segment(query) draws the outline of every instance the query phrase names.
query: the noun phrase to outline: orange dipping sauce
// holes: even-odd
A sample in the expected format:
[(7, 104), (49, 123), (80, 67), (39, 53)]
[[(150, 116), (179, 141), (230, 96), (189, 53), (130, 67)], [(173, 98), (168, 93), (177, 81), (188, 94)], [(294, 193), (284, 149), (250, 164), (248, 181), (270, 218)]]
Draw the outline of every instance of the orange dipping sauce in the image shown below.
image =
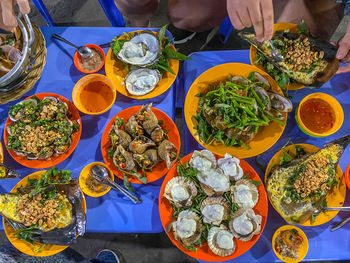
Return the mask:
[(103, 82), (101, 81), (93, 81), (89, 83), (82, 87), (79, 95), (80, 97), (80, 101), (82, 105), (86, 110), (87, 112), (96, 113), (104, 111), (106, 108), (110, 106), (113, 100), (113, 92), (109, 86)]
[(324, 133), (330, 130), (334, 126), (336, 117), (333, 109), (330, 104), (323, 100), (318, 98), (311, 98), (301, 105), (300, 112), (300, 117), (302, 122), (307, 128), (313, 132), (318, 133)]

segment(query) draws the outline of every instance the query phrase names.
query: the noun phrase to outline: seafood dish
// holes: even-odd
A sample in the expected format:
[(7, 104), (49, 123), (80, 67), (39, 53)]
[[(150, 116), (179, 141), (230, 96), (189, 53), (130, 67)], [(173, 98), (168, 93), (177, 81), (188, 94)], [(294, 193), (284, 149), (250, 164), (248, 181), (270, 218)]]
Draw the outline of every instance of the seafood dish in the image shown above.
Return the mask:
[(332, 191), (339, 182), (336, 180), (337, 166), (340, 159), (345, 149), (350, 141), (350, 136), (346, 136), (324, 145), (324, 148), (312, 153), (306, 155), (302, 148), (298, 150), (295, 159), (288, 157), (288, 162), (285, 162), (272, 168), (266, 179), (266, 189), (270, 200), (273, 206), (280, 215), (290, 224), (302, 224), (307, 220), (312, 219), (315, 210), (321, 210), (327, 203), (325, 204), (327, 194)]
[(77, 179), (71, 179), (71, 171), (67, 170), (57, 170), (57, 168), (53, 168), (43, 172), (39, 178), (28, 178), (27, 184), (18, 188), (14, 193), (6, 193), (0, 195), (0, 213), (7, 220), (5, 220), (15, 231), (14, 235), (19, 239), (24, 240), (34, 245), (33, 241), (43, 244), (64, 245), (68, 245), (76, 242), (77, 235), (85, 235), (86, 218), (83, 203), (83, 198)]
[(284, 258), (290, 258), (296, 260), (300, 259), (299, 258), (299, 250), (300, 250), (302, 246), (304, 241), (302, 236), (298, 233), (298, 230), (293, 228), (293, 229), (281, 231), (277, 237), (276, 237), (274, 245), (275, 251), (279, 254)]
[(151, 109), (152, 103), (141, 107), (136, 113), (127, 120), (117, 117), (108, 134), (110, 142), (108, 149), (108, 156), (112, 159), (114, 164), (117, 169), (127, 176), (124, 176), (124, 180), (128, 180), (128, 176), (134, 176), (143, 183), (147, 183), (147, 173), (152, 173), (152, 168), (161, 162), (165, 162), (167, 169), (169, 169), (177, 158), (179, 149), (169, 140), (168, 131), (163, 128), (163, 120), (158, 120), (156, 116)]
[(145, 30), (138, 32), (132, 32), (130, 33), (124, 32), (122, 36), (116, 36), (113, 40), (112, 49), (115, 59), (123, 63), (128, 74), (126, 75), (124, 83), (127, 91), (129, 94), (139, 96), (144, 95), (149, 93), (157, 87), (157, 85), (162, 78), (165, 72), (173, 74), (169, 64), (169, 59), (180, 60), (185, 60), (190, 58), (176, 51), (168, 37), (165, 37), (166, 25), (157, 32), (157, 33), (149, 30)]
[(8, 135), (7, 148), (14, 151), (16, 155), (25, 157), (29, 160), (48, 160), (56, 156), (66, 153), (70, 148), (72, 141), (72, 134), (80, 130), (80, 126), (77, 122), (70, 120), (71, 114), (66, 103), (55, 97), (45, 97), (41, 100), (34, 96), (30, 98), (22, 101), (10, 107), (9, 114), (10, 123), (6, 126), (6, 131)]
[(282, 125), (286, 125), (287, 115), (286, 113), (291, 111), (293, 106), (290, 100), (282, 95), (272, 91), (271, 86), (268, 80), (258, 72), (251, 72), (247, 78), (240, 76), (228, 76), (227, 80), (208, 87), (207, 91), (196, 95), (199, 99), (198, 108), (196, 114), (193, 118), (198, 123), (195, 127), (200, 140), (208, 145), (213, 144), (223, 144), (226, 146), (240, 147), (242, 146), (248, 149), (247, 143), (252, 140), (259, 131), (260, 127), (268, 126), (272, 120)]
[(283, 56), (283, 61), (277, 61), (272, 55), (271, 47), (268, 41), (258, 42), (253, 33), (244, 32), (240, 32), (240, 36), (258, 49), (256, 64), (262, 64), (267, 72), (274, 77), (282, 88), (291, 81), (309, 86), (320, 87), (332, 77), (336, 72), (339, 66), (339, 61), (336, 57), (337, 47), (327, 41), (311, 36), (305, 25), (298, 26), (299, 30), (297, 33), (291, 33), (288, 29), (283, 32), (276, 31), (271, 41), (276, 50)]
[(87, 72), (94, 72), (99, 69), (103, 65), (104, 61), (104, 55), (100, 53), (101, 52), (97, 49), (93, 47), (88, 47), (91, 49), (92, 55), (90, 58), (84, 58), (81, 56), (78, 57), (79, 64), (82, 69)]
[(1, 77), (8, 73), (14, 66), (22, 57), (22, 53), (21, 52), (23, 47), (21, 31), (19, 27), (16, 27), (11, 34), (0, 34), (0, 77)]
[(4, 165), (5, 164), (0, 164), (0, 179), (15, 178), (21, 177), (20, 176), (20, 174), (14, 170)]
[(173, 212), (171, 217), (175, 219), (168, 227), (167, 231), (172, 231), (175, 240), (179, 241), (186, 250), (194, 251), (206, 241), (210, 251), (215, 255), (224, 257), (232, 255), (236, 251), (236, 246), (240, 244), (237, 240), (247, 242), (251, 240), (257, 235), (261, 233), (262, 216), (256, 213), (254, 209), (259, 199), (259, 193), (257, 187), (262, 182), (252, 180), (248, 174), (245, 174), (240, 164), (240, 160), (228, 154), (223, 158), (217, 159), (212, 152), (205, 150), (200, 151), (194, 151), (189, 162), (177, 163), (177, 176), (172, 177), (165, 185), (163, 196), (170, 202)]

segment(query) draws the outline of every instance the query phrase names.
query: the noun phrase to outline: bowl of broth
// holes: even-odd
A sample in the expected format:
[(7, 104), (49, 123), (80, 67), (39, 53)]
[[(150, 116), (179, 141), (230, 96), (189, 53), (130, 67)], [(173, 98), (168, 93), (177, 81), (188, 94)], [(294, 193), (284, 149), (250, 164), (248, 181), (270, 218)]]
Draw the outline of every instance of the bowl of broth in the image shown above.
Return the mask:
[(295, 116), (297, 124), (301, 130), (306, 134), (313, 137), (325, 137), (333, 134), (340, 129), (344, 120), (344, 115), (343, 110), (339, 102), (333, 97), (325, 93), (312, 93), (301, 100), (296, 111)]
[(96, 115), (101, 114), (107, 111), (111, 108), (115, 101), (116, 97), (116, 91), (114, 87), (112, 82), (105, 76), (100, 74), (92, 74), (84, 77), (79, 80), (75, 85), (72, 92), (72, 99), (75, 106), (82, 112), (86, 114), (92, 115)]

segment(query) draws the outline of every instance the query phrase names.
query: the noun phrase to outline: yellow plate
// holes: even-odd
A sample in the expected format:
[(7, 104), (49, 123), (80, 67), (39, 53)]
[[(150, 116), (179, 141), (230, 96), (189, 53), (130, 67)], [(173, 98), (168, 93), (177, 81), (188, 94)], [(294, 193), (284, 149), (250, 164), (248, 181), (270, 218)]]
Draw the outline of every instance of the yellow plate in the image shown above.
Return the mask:
[[(308, 251), (308, 239), (304, 232), (299, 228), (295, 226), (291, 225), (284, 225), (277, 229), (274, 234), (272, 240), (272, 244), (273, 250), (278, 258), (284, 262), (289, 263), (296, 263), (302, 261), (305, 257)], [(297, 260), (290, 258), (286, 258), (281, 255), (276, 251), (275, 246), (275, 240), (280, 233), (285, 230), (291, 230), (294, 229), (298, 231), (298, 233), (303, 239), (302, 247), (299, 249), (298, 254), (298, 258)]]
[[(13, 246), (23, 253), (31, 256), (40, 257), (44, 257), (54, 255), (69, 247), (68, 246), (52, 245), (46, 244), (40, 251), (36, 252), (43, 244), (34, 242), (35, 248), (30, 244), (25, 241), (21, 240), (16, 237), (14, 229), (5, 222), (3, 217), (3, 224), (5, 233), (7, 237)], [(22, 186), (26, 186), (28, 178), (35, 179), (40, 179), (42, 175), (46, 170), (42, 170), (33, 173), (25, 177), (14, 186), (10, 193), (15, 193), (17, 189)], [(86, 213), (86, 201), (83, 195), (83, 205)]]
[[(193, 117), (196, 113), (198, 107), (199, 99), (196, 95), (205, 92), (208, 88), (209, 85), (227, 80), (228, 75), (248, 77), (249, 73), (255, 71), (263, 75), (269, 82), (273, 91), (282, 95), (284, 95), (275, 81), (263, 71), (253, 66), (239, 63), (228, 63), (226, 64), (222, 64), (209, 69), (200, 75), (192, 84), (187, 94), (185, 101), (184, 111), (186, 123), (189, 130), (192, 135), (197, 141), (201, 145), (208, 150), (218, 155), (223, 156), (227, 153), (238, 158), (246, 158), (255, 156), (267, 150), (276, 143), (282, 134), (285, 126), (272, 121), (268, 126), (260, 128), (254, 139), (246, 143), (249, 149), (243, 147), (229, 147), (222, 144), (215, 144), (207, 145), (199, 139), (199, 135), (195, 135), (197, 131), (194, 128), (197, 124)], [(287, 114), (283, 112), (284, 120), (287, 123)]]
[[(274, 24), (274, 32), (279, 31), (283, 31), (287, 29), (289, 29), (291, 33), (298, 33), (298, 31), (297, 24), (289, 23), (278, 23)], [(261, 64), (255, 63), (257, 50), (253, 45), (251, 45), (250, 50), (250, 60), (251, 64), (263, 70), (263, 71), (267, 71), (265, 69)], [(291, 90), (296, 90), (304, 88), (305, 86), (301, 84), (297, 83), (291, 83), (287, 85), (282, 89)]]
[(0, 163), (3, 163), (4, 156), (3, 153), (2, 143), (0, 141)]
[(105, 163), (99, 162), (93, 162), (84, 167), (80, 174), (79, 179), (79, 184), (82, 191), (87, 195), (93, 197), (99, 197), (104, 195), (110, 191), (111, 187), (107, 187), (107, 188), (105, 191), (101, 192), (98, 193), (91, 190), (87, 187), (86, 182), (87, 177), (91, 170), (91, 167), (95, 165), (100, 165), (106, 168), (108, 171), (111, 179), (114, 180), (114, 176), (113, 173), (108, 167)]
[[(115, 59), (115, 57), (111, 47), (106, 56), (105, 67), (105, 71), (107, 76), (112, 82), (119, 93), (127, 97), (135, 99), (147, 99), (155, 97), (160, 95), (169, 89), (175, 80), (177, 76), (179, 68), (179, 60), (170, 59), (169, 62), (170, 67), (174, 74), (168, 72), (164, 72), (162, 78), (154, 89), (149, 93), (141, 96), (137, 96), (129, 94), (126, 89), (125, 85), (121, 84), (125, 82), (124, 80), (127, 74), (127, 72), (124, 68), (123, 62)], [(134, 31), (129, 34), (133, 34), (137, 32), (141, 32), (142, 30)], [(176, 50), (172, 44), (171, 49)], [(123, 36), (120, 38), (124, 38)]]
[[(346, 195), (346, 188), (345, 179), (343, 175), (342, 170), (338, 164), (336, 178), (339, 183), (327, 194), (326, 199), (328, 207), (336, 207), (343, 206)], [(266, 184), (267, 176), (272, 168), (280, 164), (280, 159), (283, 155), (283, 151), (287, 151), (293, 159), (296, 154), (294, 145), (300, 145), (305, 151), (307, 153), (312, 153), (317, 151), (321, 148), (308, 144), (294, 144), (286, 147), (275, 154), (270, 161), (267, 167), (265, 174), (265, 186)], [(338, 213), (340, 211), (326, 211), (325, 213), (321, 213), (315, 218), (315, 222), (312, 222), (310, 219), (299, 225), (306, 226), (315, 226), (323, 224), (328, 222), (334, 218)], [(268, 195), (271, 204), (274, 208), (277, 212), (277, 210), (272, 203), (269, 194)]]

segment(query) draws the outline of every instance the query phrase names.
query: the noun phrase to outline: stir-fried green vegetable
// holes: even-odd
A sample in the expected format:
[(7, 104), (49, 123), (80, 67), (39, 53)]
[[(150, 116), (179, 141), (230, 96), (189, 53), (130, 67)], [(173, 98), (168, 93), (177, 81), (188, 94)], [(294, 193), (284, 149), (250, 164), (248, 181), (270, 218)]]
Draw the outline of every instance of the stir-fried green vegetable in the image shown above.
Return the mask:
[(254, 71), (245, 81), (248, 85), (238, 84), (229, 76), (227, 81), (218, 84), (212, 87), (210, 91), (196, 95), (200, 97), (199, 104), (196, 116), (193, 116), (198, 125), (194, 127), (200, 139), (206, 144), (221, 143), (227, 146), (231, 146), (238, 147), (243, 146), (247, 148), (245, 142), (251, 140), (258, 131), (260, 127), (269, 125), (271, 120), (279, 123), (285, 126), (284, 122), (272, 116), (266, 112), (267, 108), (268, 100), (261, 97), (254, 88), (257, 86), (263, 87), (263, 83), (255, 81)]

